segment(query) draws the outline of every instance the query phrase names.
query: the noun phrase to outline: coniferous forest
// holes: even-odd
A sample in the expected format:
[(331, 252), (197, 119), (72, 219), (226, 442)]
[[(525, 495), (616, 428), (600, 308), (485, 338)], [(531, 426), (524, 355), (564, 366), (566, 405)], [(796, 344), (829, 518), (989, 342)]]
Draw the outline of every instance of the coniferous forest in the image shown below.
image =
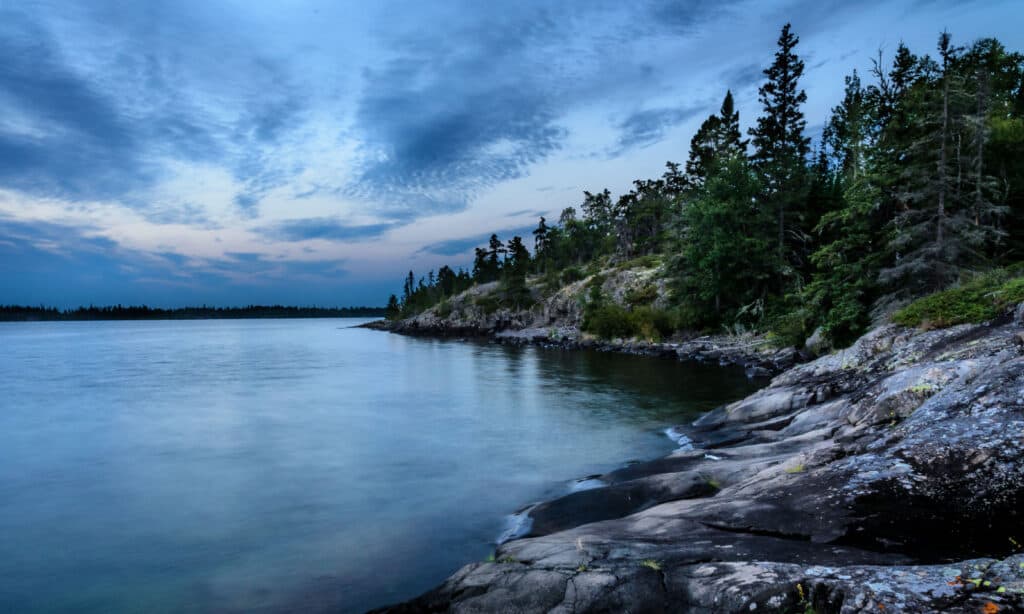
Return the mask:
[[(527, 308), (539, 293), (585, 277), (607, 265), (643, 259), (660, 264), (672, 290), (672, 309), (631, 313), (594, 295), (588, 301), (584, 328), (607, 336), (633, 333), (631, 318), (648, 318), (661, 333), (741, 327), (770, 333), (783, 342), (799, 343), (818, 328), (834, 345), (848, 344), (876, 321), (895, 312), (903, 321), (918, 323), (924, 318), (957, 318), (960, 311), (985, 310), (1004, 292), (1022, 293), (1015, 262), (1024, 260), (1024, 56), (989, 38), (960, 45), (948, 32), (940, 33), (934, 50), (912, 50), (901, 44), (893, 54), (877, 54), (868, 73), (846, 75), (844, 91), (814, 146), (806, 125), (799, 39), (787, 23), (778, 37), (776, 50), (758, 92), (758, 109), (738, 109), (730, 92), (725, 92), (719, 112), (707, 117), (693, 137), (685, 164), (669, 162), (660, 178), (637, 180), (629, 192), (615, 197), (607, 189), (584, 193), (581, 204), (564, 208), (557, 221), (541, 218), (530, 242), (517, 236), (505, 242), (493, 235), (488, 245), (476, 249), (471, 272), (446, 266), (419, 279), (410, 271), (400, 296), (391, 296), (387, 312), (392, 319), (413, 315), (477, 284), (500, 280), (501, 306)], [(963, 292), (939, 301), (948, 311), (927, 314), (927, 305), (906, 309), (913, 300), (952, 287)], [(757, 114), (744, 134), (740, 114)], [(948, 306), (966, 295), (973, 304)]]

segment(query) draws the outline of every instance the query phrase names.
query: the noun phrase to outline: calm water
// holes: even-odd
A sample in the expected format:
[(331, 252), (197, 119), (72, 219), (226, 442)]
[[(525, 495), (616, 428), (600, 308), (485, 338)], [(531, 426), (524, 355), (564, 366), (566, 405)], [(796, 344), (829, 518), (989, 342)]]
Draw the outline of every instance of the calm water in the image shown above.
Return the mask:
[(659, 457), (673, 448), (662, 429), (754, 388), (739, 372), (624, 356), (418, 339), (353, 328), (354, 320), (252, 320), (236, 321), (53, 323), (0, 323), (0, 612), (154, 612), (359, 611), (416, 595), (467, 562), (487, 558), (510, 513), (528, 503), (565, 492), (574, 478), (609, 470), (630, 459)]

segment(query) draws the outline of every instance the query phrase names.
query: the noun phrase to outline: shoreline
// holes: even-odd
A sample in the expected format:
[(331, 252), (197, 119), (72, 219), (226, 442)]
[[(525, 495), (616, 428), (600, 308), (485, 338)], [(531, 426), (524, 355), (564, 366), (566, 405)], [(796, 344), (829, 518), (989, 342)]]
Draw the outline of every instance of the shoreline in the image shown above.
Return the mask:
[(748, 377), (771, 377), (809, 360), (811, 356), (792, 348), (772, 349), (763, 337), (728, 337), (720, 335), (708, 335), (666, 342), (654, 342), (622, 340), (603, 340), (584, 335), (575, 327), (483, 329), (472, 326), (424, 326), (413, 320), (399, 321), (376, 320), (358, 326), (380, 331), (411, 336), (447, 339), (472, 339), (510, 345), (528, 345), (569, 350), (585, 350), (670, 359), (744, 369)]
[[(599, 476), (588, 476), (594, 485), (519, 511), (522, 530), (497, 548), (493, 562), (469, 564), (424, 596), (377, 611), (610, 611), (818, 612), (937, 611), (1018, 611), (1024, 607), (1024, 553), (1013, 539), (1024, 494), (1024, 392), (1024, 323), (1002, 321), (925, 332), (889, 325), (874, 330), (849, 348), (785, 370), (761, 391), (672, 429), (693, 443), (658, 459), (628, 465)], [(516, 335), (517, 343), (545, 343), (532, 335)], [(953, 530), (957, 543), (933, 539)], [(606, 351), (630, 351), (635, 348), (613, 347)]]

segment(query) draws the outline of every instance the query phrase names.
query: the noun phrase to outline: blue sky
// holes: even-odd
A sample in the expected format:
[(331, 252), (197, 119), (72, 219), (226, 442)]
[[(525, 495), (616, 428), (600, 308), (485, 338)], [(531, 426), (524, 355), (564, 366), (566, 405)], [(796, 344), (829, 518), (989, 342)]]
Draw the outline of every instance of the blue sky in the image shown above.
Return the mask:
[(148, 304), (152, 305), (280, 303), (334, 305), (383, 303), (410, 268), (422, 274), (443, 264), (468, 265), (472, 248), (494, 231), (510, 236), (580, 201), (582, 190), (625, 191), (633, 179), (658, 176), (667, 160), (683, 162), (693, 130), (732, 87), (745, 127), (757, 117), (756, 90), (782, 24), (791, 20), (805, 61), (808, 125), (817, 132), (841, 94), (844, 76), (856, 67), (865, 74), (880, 47), (888, 60), (901, 39), (918, 53), (932, 52), (938, 33), (947, 27), (961, 45), (981, 36), (998, 36), (1010, 49), (1024, 50), (1024, 3), (1004, 2), (835, 2), (810, 0), (739, 2), (697, 0), (457, 2), (220, 1), (91, 2), (0, 2), (0, 304)]

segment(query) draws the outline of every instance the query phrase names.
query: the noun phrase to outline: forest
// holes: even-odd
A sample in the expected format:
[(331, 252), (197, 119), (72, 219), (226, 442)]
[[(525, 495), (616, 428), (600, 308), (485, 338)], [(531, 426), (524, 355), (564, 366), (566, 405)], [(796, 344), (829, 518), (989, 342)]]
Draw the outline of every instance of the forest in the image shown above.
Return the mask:
[(471, 271), (446, 266), (419, 279), (410, 271), (400, 295), (389, 298), (388, 318), (411, 317), (476, 284), (500, 281), (500, 306), (526, 309), (542, 293), (593, 274), (606, 266), (639, 259), (660, 265), (672, 291), (671, 309), (625, 308), (605, 302), (597, 291), (588, 297), (583, 328), (604, 336), (625, 336), (652, 328), (658, 331), (744, 329), (770, 333), (785, 343), (799, 343), (817, 329), (838, 347), (849, 343), (875, 322), (894, 313), (908, 323), (916, 318), (906, 307), (914, 300), (946, 289), (970, 289), (937, 301), (951, 304), (928, 316), (939, 319), (957, 317), (955, 312), (1009, 302), (1005, 293), (1024, 294), (1017, 262), (1024, 259), (1024, 57), (988, 37), (960, 47), (948, 32), (940, 33), (935, 51), (919, 55), (901, 43), (890, 58), (879, 52), (868, 74), (847, 74), (843, 92), (813, 149), (803, 110), (807, 98), (799, 83), (806, 67), (798, 52), (799, 39), (787, 23), (758, 92), (759, 115), (745, 135), (731, 91), (725, 93), (719, 112), (706, 118), (693, 137), (685, 165), (669, 162), (660, 178), (637, 180), (630, 191), (614, 198), (608, 189), (583, 193), (582, 203), (564, 209), (556, 222), (541, 217), (529, 245), (519, 235), (503, 243), (495, 234), (486, 246), (477, 247)]
[(72, 310), (62, 310), (52, 307), (42, 307), (7, 305), (0, 305), (0, 321), (79, 321), (102, 320), (150, 320), (286, 318), (378, 317), (385, 314), (383, 309), (371, 307), (356, 307), (334, 308), (282, 306), (211, 307), (203, 306), (166, 309), (144, 306), (126, 306), (82, 307)]

